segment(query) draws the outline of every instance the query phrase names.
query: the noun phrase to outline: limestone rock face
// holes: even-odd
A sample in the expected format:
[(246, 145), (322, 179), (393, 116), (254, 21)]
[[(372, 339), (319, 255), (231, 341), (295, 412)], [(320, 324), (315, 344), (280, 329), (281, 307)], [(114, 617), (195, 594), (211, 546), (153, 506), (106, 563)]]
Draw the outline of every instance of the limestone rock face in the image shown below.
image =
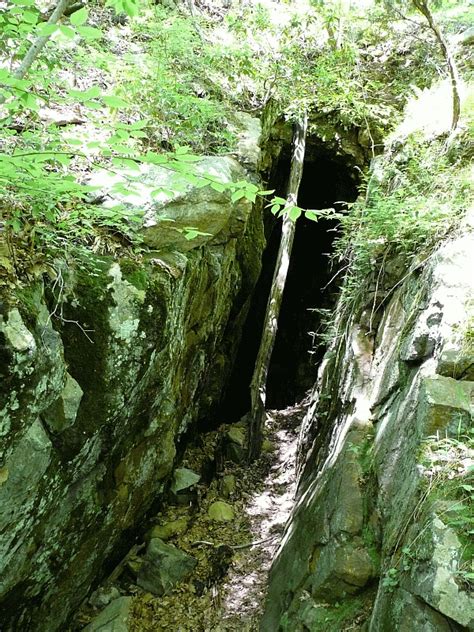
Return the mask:
[[(325, 356), (305, 421), (302, 453), (306, 457), (296, 505), (279, 552), (273, 564), (266, 609), (261, 628), (263, 632), (328, 629), (338, 632), (359, 621), (369, 632), (474, 630), (474, 599), (463, 576), (469, 569), (469, 526), (473, 519), (462, 491), (473, 456), (462, 436), (472, 428), (474, 382), (472, 378), (473, 356), (472, 335), (474, 284), (474, 233), (467, 220), (465, 230), (441, 246), (419, 275), (407, 275), (388, 301), (375, 340), (368, 337), (363, 314), (353, 314), (351, 322), (343, 324), (348, 336), (341, 336)], [(448, 438), (437, 453), (437, 441)]]
[[(189, 188), (160, 210), (187, 225), (202, 217), (199, 227), (213, 236), (193, 243), (161, 236), (157, 225), (144, 228), (147, 241), (160, 249), (137, 261), (90, 254), (71, 268), (58, 260), (54, 278), (35, 281), (14, 296), (3, 298), (0, 320), (0, 615), (2, 631), (25, 630), (52, 632), (65, 629), (68, 617), (87, 595), (93, 581), (101, 577), (106, 559), (120, 546), (125, 532), (139, 522), (172, 475), (177, 441), (189, 426), (205, 416), (218, 401), (230, 370), (259, 270), (264, 241), (260, 210), (245, 203), (233, 204), (225, 194)], [(205, 164), (225, 171), (228, 178), (242, 178), (243, 170), (233, 159), (209, 159)], [(145, 207), (145, 215), (152, 221), (156, 207)], [(61, 296), (54, 290), (62, 286)]]

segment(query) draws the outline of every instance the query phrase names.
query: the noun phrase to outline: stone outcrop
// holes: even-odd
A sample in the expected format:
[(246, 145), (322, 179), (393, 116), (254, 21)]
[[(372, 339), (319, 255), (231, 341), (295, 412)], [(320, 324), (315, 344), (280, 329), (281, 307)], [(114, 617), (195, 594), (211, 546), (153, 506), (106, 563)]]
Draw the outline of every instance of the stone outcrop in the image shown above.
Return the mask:
[(266, 609), (261, 626), (262, 632), (285, 632), (363, 630), (368, 632), (474, 630), (474, 600), (472, 592), (472, 468), (474, 461), (471, 440), (474, 396), (473, 302), (474, 298), (474, 214), (472, 210), (458, 231), (436, 249), (428, 259), (415, 261), (408, 273), (391, 284), (373, 336), (373, 297), (348, 315), (343, 309), (339, 315), (340, 333), (325, 355), (302, 430), (301, 473), (296, 507), (286, 529), (283, 542), (272, 567)]
[[(148, 226), (153, 209), (139, 206), (137, 212), (145, 212), (145, 240), (154, 248), (140, 260), (89, 255), (76, 262), (57, 261), (52, 272), (3, 298), (0, 320), (0, 440), (0, 616), (2, 630), (30, 630), (50, 632), (64, 628), (68, 617), (108, 569), (106, 562), (124, 552), (124, 536), (136, 525), (169, 480), (173, 470), (177, 444), (182, 434), (216, 404), (226, 381), (260, 267), (263, 235), (260, 211), (242, 199), (233, 204), (228, 193), (188, 187), (171, 208), (161, 205), (162, 212), (177, 215), (189, 227), (199, 218), (199, 230), (208, 233), (202, 240), (187, 241), (176, 231), (164, 238)], [(242, 178), (244, 172), (233, 158), (211, 158), (203, 162), (225, 178)], [(157, 186), (173, 186), (159, 177)]]

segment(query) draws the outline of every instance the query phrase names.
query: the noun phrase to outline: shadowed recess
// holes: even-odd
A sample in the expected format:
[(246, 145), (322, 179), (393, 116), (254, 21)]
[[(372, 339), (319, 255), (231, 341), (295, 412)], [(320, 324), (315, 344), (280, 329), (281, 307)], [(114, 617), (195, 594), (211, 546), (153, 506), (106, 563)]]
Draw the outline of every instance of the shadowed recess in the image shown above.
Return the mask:
[[(337, 230), (337, 222), (333, 220), (310, 221), (302, 217), (298, 220), (288, 276), (281, 309), (278, 331), (270, 365), (267, 387), (267, 408), (282, 408), (297, 401), (314, 382), (318, 365), (326, 349), (317, 336), (322, 332), (322, 316), (320, 310), (330, 310), (334, 308), (338, 290), (338, 280), (329, 283), (338, 270), (330, 259)], [(280, 239), (281, 221), (272, 219), (267, 224), (267, 246), (263, 259), (263, 268), (245, 327), (234, 371), (220, 414), (222, 421), (236, 421), (249, 410), (249, 386), (261, 337), (264, 315)], [(345, 208), (344, 202), (353, 202), (356, 197), (360, 173), (348, 156), (338, 156), (319, 145), (313, 145), (309, 140), (298, 203), (303, 209)], [(290, 148), (281, 155), (270, 179), (269, 188), (275, 189), (277, 195), (284, 195), (290, 168)]]

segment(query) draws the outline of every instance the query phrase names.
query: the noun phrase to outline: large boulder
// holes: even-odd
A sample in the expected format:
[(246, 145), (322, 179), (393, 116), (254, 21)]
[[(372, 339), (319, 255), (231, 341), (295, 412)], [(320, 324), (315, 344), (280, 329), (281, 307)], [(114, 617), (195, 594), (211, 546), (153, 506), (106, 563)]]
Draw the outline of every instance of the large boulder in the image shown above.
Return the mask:
[(261, 626), (262, 632), (278, 630), (325, 629), (342, 632), (351, 621), (337, 615), (349, 604), (358, 628), (372, 632), (474, 630), (474, 596), (469, 589), (472, 513), (469, 509), (470, 480), (467, 475), (472, 464), (472, 442), (467, 437), (473, 421), (473, 379), (472, 316), (474, 231), (468, 216), (462, 230), (439, 247), (420, 272), (406, 275), (390, 290), (375, 340), (368, 335), (362, 310), (356, 310), (348, 316), (345, 305), (339, 312), (341, 337), (336, 338), (321, 367), (303, 427), (301, 457), (305, 460), (296, 504), (279, 551), (271, 569), (267, 603)]
[(244, 197), (233, 204), (231, 200), (231, 192), (226, 186), (246, 179), (246, 172), (235, 159), (228, 157), (206, 157), (187, 166), (192, 175), (185, 175), (182, 170), (151, 164), (141, 164), (139, 174), (133, 171), (114, 174), (108, 173), (95, 176), (91, 181), (91, 185), (100, 187), (103, 208), (111, 208), (121, 204), (141, 216), (143, 238), (146, 245), (155, 250), (178, 250), (183, 253), (209, 243), (225, 243), (241, 234), (253, 205)]

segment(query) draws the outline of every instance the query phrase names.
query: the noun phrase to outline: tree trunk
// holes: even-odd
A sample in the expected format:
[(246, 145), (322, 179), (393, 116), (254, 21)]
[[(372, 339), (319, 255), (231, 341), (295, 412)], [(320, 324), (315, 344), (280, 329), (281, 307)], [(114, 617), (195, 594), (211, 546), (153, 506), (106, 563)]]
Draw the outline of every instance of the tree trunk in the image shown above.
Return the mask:
[(453, 110), (452, 117), (451, 131), (454, 132), (458, 124), (461, 108), (461, 104), (459, 90), (459, 77), (455, 60), (442, 33), (435, 20), (429, 8), (427, 0), (412, 0), (414, 5), (418, 11), (424, 15), (441, 48), (447, 64), (451, 81)]
[[(285, 213), (283, 219), (281, 240), (265, 316), (262, 338), (250, 387), (251, 395), (251, 408), (249, 418), (248, 457), (249, 462), (255, 459), (260, 455), (265, 419), (266, 387), (268, 371), (277, 331), (279, 314), (288, 271), (295, 230), (295, 222)], [(302, 176), (305, 152), (307, 124), (307, 114), (295, 126), (293, 142), (293, 151), (287, 197), (286, 207), (296, 206), (298, 194)]]

